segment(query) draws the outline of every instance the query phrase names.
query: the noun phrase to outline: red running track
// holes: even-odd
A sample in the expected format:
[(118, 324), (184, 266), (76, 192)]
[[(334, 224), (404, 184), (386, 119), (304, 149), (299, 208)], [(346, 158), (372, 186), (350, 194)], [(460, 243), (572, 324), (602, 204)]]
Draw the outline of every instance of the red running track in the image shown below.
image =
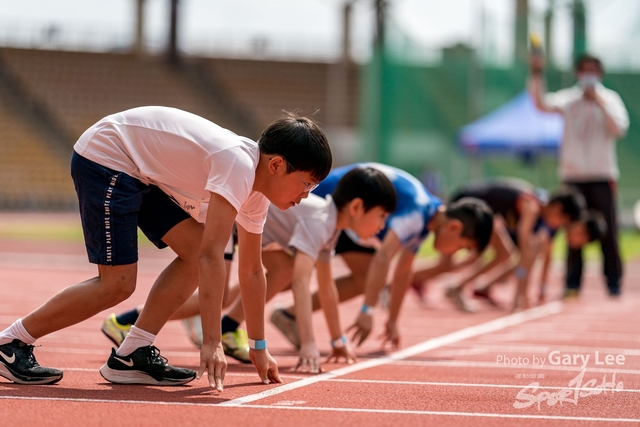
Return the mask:
[[(358, 365), (325, 364), (326, 373), (315, 376), (290, 372), (297, 354), (269, 324), (267, 331), (271, 351), (279, 363), (284, 385), (261, 385), (252, 367), (230, 361), (223, 394), (210, 389), (204, 379), (179, 387), (124, 386), (108, 384), (97, 372), (108, 356), (111, 346), (98, 330), (108, 311), (79, 324), (41, 339), (35, 353), (40, 363), (65, 370), (64, 380), (53, 386), (19, 386), (0, 379), (0, 418), (10, 426), (110, 426), (123, 423), (139, 426), (183, 426), (227, 423), (265, 426), (390, 425), (429, 425), (476, 426), (627, 425), (640, 423), (640, 327), (637, 321), (637, 310), (640, 305), (640, 263), (627, 263), (623, 296), (618, 300), (608, 299), (597, 266), (589, 266), (582, 298), (568, 303), (556, 302), (510, 316), (505, 310), (483, 306), (478, 314), (466, 314), (456, 311), (441, 296), (446, 277), (429, 289), (430, 307), (422, 307), (413, 295), (407, 297), (400, 326), (403, 338), (401, 351), (381, 353), (378, 340), (386, 313), (377, 311), (373, 336), (358, 351)], [(1, 239), (0, 250), (0, 329), (39, 305), (58, 290), (96, 274), (93, 267), (87, 264), (81, 243), (24, 242)], [(183, 333), (180, 322), (170, 322), (158, 336), (157, 345), (172, 364), (196, 369), (200, 354)], [(154, 278), (170, 258), (171, 253), (146, 247), (141, 250), (139, 287), (131, 298), (111, 311), (119, 311), (143, 302)], [(320, 351), (329, 354), (328, 335), (321, 313), (314, 314)], [(342, 304), (341, 311), (344, 324), (352, 322), (361, 300)], [(551, 295), (557, 298), (561, 291), (559, 270), (555, 269)], [(506, 302), (510, 296), (506, 287), (499, 296)], [(284, 293), (270, 307), (291, 297)]]

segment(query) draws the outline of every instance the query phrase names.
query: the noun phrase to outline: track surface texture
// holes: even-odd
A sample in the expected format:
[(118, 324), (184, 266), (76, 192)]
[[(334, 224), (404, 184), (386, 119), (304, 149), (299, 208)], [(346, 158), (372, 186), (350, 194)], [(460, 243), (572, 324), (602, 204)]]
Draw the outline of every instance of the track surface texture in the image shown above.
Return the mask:
[[(126, 302), (76, 325), (40, 339), (34, 353), (42, 365), (62, 369), (65, 377), (55, 386), (20, 386), (0, 378), (0, 413), (5, 426), (110, 426), (126, 423), (133, 426), (257, 425), (278, 427), (343, 425), (390, 426), (404, 425), (499, 426), (631, 425), (640, 423), (640, 261), (626, 263), (622, 297), (614, 300), (607, 297), (598, 263), (588, 265), (580, 299), (561, 302), (563, 265), (554, 265), (548, 303), (517, 313), (479, 303), (479, 313), (459, 313), (443, 296), (445, 288), (455, 277), (444, 275), (429, 285), (426, 306), (413, 293), (407, 295), (400, 321), (402, 340), (400, 350), (381, 349), (379, 339), (387, 312), (376, 310), (372, 335), (357, 351), (358, 364), (324, 364), (325, 374), (313, 375), (291, 372), (297, 360), (296, 352), (267, 320), (266, 329), (270, 352), (277, 359), (284, 384), (261, 385), (253, 367), (230, 360), (223, 393), (210, 389), (204, 378), (179, 387), (126, 386), (109, 384), (97, 372), (109, 355), (111, 345), (99, 329), (108, 312), (121, 312), (143, 302), (154, 279), (172, 258), (172, 252), (142, 245), (140, 254), (137, 291)], [(0, 238), (0, 329), (34, 309), (59, 290), (95, 275), (95, 267), (87, 263), (82, 243), (74, 241)], [(199, 353), (184, 334), (181, 322), (169, 322), (158, 336), (156, 344), (173, 365), (197, 369)], [(316, 312), (313, 319), (320, 350), (326, 357), (331, 347), (322, 312)], [(348, 327), (354, 320), (362, 299), (341, 304), (342, 323)], [(496, 298), (506, 306), (511, 297), (511, 284), (496, 289)], [(267, 312), (291, 299), (291, 293), (283, 293), (268, 305)], [(31, 221), (76, 221), (65, 216), (31, 217)], [(2, 221), (16, 220), (16, 216), (4, 215)], [(346, 272), (337, 259), (336, 270)]]

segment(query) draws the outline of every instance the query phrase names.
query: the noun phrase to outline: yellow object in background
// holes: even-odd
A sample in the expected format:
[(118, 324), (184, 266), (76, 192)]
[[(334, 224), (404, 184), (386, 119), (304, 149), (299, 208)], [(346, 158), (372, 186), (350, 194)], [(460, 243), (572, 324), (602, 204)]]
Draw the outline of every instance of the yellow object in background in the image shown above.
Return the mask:
[(530, 48), (530, 52), (532, 56), (537, 56), (542, 57), (543, 53), (542, 43), (541, 39), (537, 33), (536, 33), (531, 32), (529, 36)]
[(530, 43), (532, 49), (542, 49), (542, 44), (540, 36), (536, 33), (530, 33), (529, 39)]

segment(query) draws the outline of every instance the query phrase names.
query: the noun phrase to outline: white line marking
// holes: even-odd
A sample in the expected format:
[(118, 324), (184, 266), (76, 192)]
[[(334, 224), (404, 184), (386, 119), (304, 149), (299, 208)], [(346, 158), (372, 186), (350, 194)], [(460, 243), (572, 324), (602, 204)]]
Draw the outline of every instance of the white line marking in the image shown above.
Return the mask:
[[(480, 352), (511, 353), (548, 353), (555, 350), (561, 350), (565, 353), (592, 353), (597, 350), (601, 355), (608, 354), (622, 354), (626, 356), (640, 356), (640, 350), (638, 349), (589, 346), (555, 345), (517, 344), (477, 344), (465, 349), (468, 351), (472, 350)], [(448, 352), (444, 350), (441, 352), (437, 352), (439, 354)], [(461, 345), (460, 347), (465, 347)]]
[[(498, 341), (507, 341), (520, 342), (524, 340), (527, 342), (538, 340), (542, 340), (547, 343), (550, 341), (561, 341), (565, 342), (577, 338), (583, 338), (585, 330), (579, 332), (570, 330), (564, 331), (558, 331), (557, 324), (555, 328), (538, 329), (522, 335), (522, 332), (514, 333), (494, 334), (491, 338), (491, 343)], [(604, 341), (613, 341), (624, 342), (626, 341), (636, 343), (640, 340), (640, 334), (634, 333), (626, 333), (596, 332), (592, 330), (589, 333), (589, 338), (593, 340)], [(486, 340), (482, 338), (478, 338), (477, 342), (485, 342)]]
[(586, 417), (572, 416), (535, 415), (521, 414), (505, 414), (489, 413), (467, 412), (440, 411), (402, 410), (395, 410), (356, 408), (335, 408), (317, 407), (281, 406), (259, 405), (242, 405), (243, 408), (267, 409), (276, 408), (281, 409), (296, 410), (338, 412), (372, 413), (389, 414), (429, 415), (438, 416), (484, 417), (491, 418), (535, 419), (584, 421), (617, 422), (640, 422), (640, 419), (624, 418)]
[[(331, 378), (325, 381), (360, 383), (364, 384), (371, 383), (394, 384), (437, 385), (457, 387), (485, 387), (508, 388), (523, 388), (523, 384), (516, 385), (500, 384), (481, 384), (434, 382), (430, 381), (409, 381), (387, 380), (347, 379)], [(428, 366), (478, 368), (493, 368), (498, 366), (481, 362), (465, 362), (452, 364), (436, 362), (404, 362), (400, 361), (393, 364), (398, 365), (411, 365)], [(640, 370), (622, 369), (594, 368), (589, 368), (587, 372), (614, 374), (625, 374), (640, 375)], [(94, 373), (98, 371), (98, 368), (64, 368), (59, 366), (56, 368), (66, 372), (89, 372)], [(539, 368), (557, 371), (571, 371), (580, 372), (580, 367), (553, 366), (549, 368), (545, 367)], [(255, 378), (256, 373), (232, 372), (227, 371), (226, 377), (240, 377)], [(301, 375), (295, 375), (281, 374), (279, 378), (290, 378), (296, 380), (301, 380), (310, 377)], [(537, 388), (561, 389), (567, 387), (544, 387), (541, 386)], [(628, 389), (624, 389), (619, 391), (640, 392), (640, 390)], [(520, 368), (525, 366), (511, 366), (512, 369)]]
[[(410, 361), (400, 360), (389, 362), (395, 365), (420, 366), (431, 367), (470, 368), (489, 368), (493, 369), (497, 368), (506, 369), (519, 369), (542, 370), (571, 371), (580, 372), (582, 367), (576, 366), (558, 366), (545, 364), (544, 366), (538, 365), (526, 365), (522, 364), (504, 365), (495, 362), (471, 361)], [(612, 373), (640, 375), (640, 370), (628, 369), (606, 368), (595, 368), (589, 367), (587, 372)]]
[(462, 356), (479, 355), (483, 355), (488, 353), (488, 349), (482, 348), (475, 346), (470, 348), (465, 348), (457, 350), (443, 350), (435, 352), (431, 354), (432, 357), (441, 358), (446, 358)]
[[(84, 372), (94, 372), (94, 373), (99, 371), (99, 367), (93, 368), (88, 368), (66, 367), (56, 367), (65, 372), (69, 371)], [(226, 371), (225, 377), (251, 377), (256, 378), (256, 383), (259, 382), (258, 378), (256, 373), (248, 373), (232, 372)], [(303, 379), (308, 377), (304, 375), (291, 375), (283, 374), (280, 378)]]
[[(403, 385), (432, 386), (473, 387), (500, 388), (523, 388), (523, 384), (512, 385), (506, 384), (470, 383), (431, 382), (391, 380), (346, 379), (335, 378), (327, 380), (333, 382), (358, 383), (367, 384), (365, 383), (380, 384)], [(65, 368), (57, 367), (63, 371), (88, 372), (94, 373), (98, 371), (98, 368)], [(239, 373), (226, 371), (226, 377), (247, 377), (256, 378), (256, 373)], [(298, 375), (289, 375), (285, 374), (280, 377), (300, 380), (309, 377)], [(554, 386), (539, 386), (538, 389), (565, 389), (566, 387)], [(623, 389), (616, 391), (625, 392), (640, 392), (640, 389)], [(611, 369), (612, 373), (620, 374), (625, 373), (618, 370)], [(584, 387), (580, 390), (592, 390)], [(596, 370), (588, 369), (587, 372), (592, 372)], [(640, 374), (640, 371), (635, 372)]]
[(557, 301), (542, 306), (516, 313), (481, 324), (466, 328), (438, 337), (426, 341), (383, 357), (369, 360), (301, 380), (276, 387), (261, 392), (220, 403), (225, 406), (234, 406), (241, 405), (326, 380), (404, 359), (447, 345), (473, 337), (503, 329), (536, 319), (558, 313), (562, 311), (562, 303)]
[[(461, 383), (439, 382), (398, 381), (396, 380), (370, 380), (348, 379), (333, 379), (329, 382), (362, 383), (384, 384), (395, 385), (435, 386), (440, 387), (467, 387), (490, 388), (521, 389), (527, 385), (525, 384), (514, 385), (512, 384), (496, 384), (474, 383)], [(537, 389), (559, 390), (566, 389), (566, 386), (538, 386)], [(621, 389), (615, 391), (616, 394), (620, 392), (640, 393), (640, 389)], [(603, 388), (595, 388), (581, 387), (579, 391), (599, 391), (603, 392)]]
[[(314, 411), (337, 412), (368, 413), (404, 415), (445, 416), (498, 418), (554, 420), (565, 421), (617, 422), (630, 422), (639, 423), (640, 419), (568, 416), (513, 414), (482, 413), (476, 412), (432, 411), (353, 408), (306, 407), (296, 406), (259, 405), (250, 404), (241, 406), (242, 408), (261, 409)], [(97, 403), (127, 404), (205, 407), (220, 408), (221, 404), (211, 403), (177, 402), (145, 401), (68, 398), (33, 397), (11, 396), (0, 396), (0, 399), (11, 400), (59, 401), (66, 402)]]

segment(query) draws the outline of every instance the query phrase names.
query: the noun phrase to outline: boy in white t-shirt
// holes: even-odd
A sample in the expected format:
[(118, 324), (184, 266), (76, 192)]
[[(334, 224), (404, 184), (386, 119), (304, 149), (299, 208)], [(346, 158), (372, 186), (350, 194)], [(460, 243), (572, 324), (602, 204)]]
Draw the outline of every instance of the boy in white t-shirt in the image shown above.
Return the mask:
[[(370, 238), (384, 228), (386, 218), (395, 210), (397, 198), (393, 183), (381, 172), (372, 168), (355, 168), (342, 177), (332, 193), (323, 197), (312, 194), (298, 206), (287, 211), (278, 211), (270, 209), (263, 237), (263, 259), (268, 272), (267, 301), (278, 293), (291, 288), (296, 306), (296, 321), (300, 338), (299, 359), (294, 369), (314, 373), (321, 372), (320, 354), (315, 341), (312, 324), (312, 300), (309, 286), (314, 266), (316, 270), (318, 285), (317, 293), (325, 316), (331, 337), (332, 352), (328, 359), (344, 357), (347, 363), (354, 363), (355, 356), (344, 334), (340, 323), (338, 294), (331, 269), (331, 260), (339, 234), (342, 230), (349, 229), (362, 239)], [(236, 302), (222, 320), (223, 333), (233, 333), (244, 319), (243, 302), (236, 298)]]
[[(332, 192), (340, 178), (356, 167), (368, 167), (381, 171), (392, 183), (397, 193), (397, 206), (389, 216), (383, 229), (377, 236), (377, 242), (367, 242), (345, 231), (339, 237), (336, 249), (351, 271), (350, 275), (339, 278), (336, 282), (340, 302), (364, 294), (363, 306), (350, 329), (354, 330), (352, 339), (359, 347), (372, 331), (372, 314), (391, 267), (392, 260), (396, 259), (391, 286), (391, 301), (400, 300), (411, 282), (413, 261), (420, 246), (432, 231), (434, 235), (434, 249), (443, 254), (452, 254), (463, 248), (481, 253), (487, 245), (493, 228), (493, 217), (490, 208), (483, 202), (477, 199), (468, 198), (451, 205), (445, 205), (437, 198), (430, 194), (421, 182), (407, 172), (392, 166), (376, 163), (357, 163), (333, 169), (313, 193), (324, 195)], [(274, 310), (270, 317), (272, 322), (295, 347), (301, 342), (296, 325), (295, 316), (299, 311), (295, 304)], [(386, 335), (393, 342), (398, 334), (394, 324), (388, 323)], [(318, 294), (313, 296), (313, 310), (320, 308)]]
[[(370, 238), (384, 228), (386, 218), (396, 207), (397, 197), (392, 182), (381, 172), (372, 168), (354, 168), (341, 178), (333, 192), (323, 197), (312, 194), (297, 206), (285, 211), (270, 207), (263, 233), (263, 262), (267, 272), (267, 302), (279, 292), (291, 288), (296, 302), (296, 315), (301, 344), (297, 367), (306, 372), (317, 373), (321, 371), (320, 355), (313, 335), (310, 284), (314, 265), (317, 271), (318, 293), (332, 339), (331, 343), (333, 350), (329, 358), (337, 361), (343, 356), (348, 363), (355, 361), (355, 356), (343, 332), (339, 319), (337, 293), (331, 267), (331, 259), (340, 230), (350, 229), (363, 239)], [(242, 362), (249, 362), (248, 347), (239, 324), (245, 319), (242, 300), (236, 297), (235, 302), (222, 320), (222, 341), (226, 354)], [(180, 310), (184, 317), (199, 314), (198, 298), (195, 294)], [(109, 337), (117, 344), (117, 337)]]
[[(266, 349), (264, 337), (264, 307), (266, 283), (261, 260), (261, 234), (270, 202), (282, 210), (295, 206), (328, 174), (332, 161), (330, 147), (322, 131), (310, 119), (289, 115), (273, 123), (262, 134), (258, 143), (237, 135), (199, 116), (169, 107), (140, 107), (105, 117), (85, 132), (75, 144), (70, 168), (77, 192), (86, 246), (90, 262), (98, 265), (98, 276), (64, 289), (44, 304), (0, 333), (0, 375), (20, 384), (52, 384), (63, 378), (60, 370), (38, 366), (33, 355), (33, 345), (38, 338), (84, 320), (128, 298), (135, 290), (137, 271), (137, 230), (138, 226), (159, 248), (170, 246), (178, 256), (159, 276), (151, 289), (144, 309), (126, 339), (100, 370), (102, 376), (113, 383), (172, 385), (187, 383), (207, 371), (210, 386), (221, 391), (226, 368), (219, 327), (225, 277), (224, 250), (231, 235), (234, 222), (238, 225), (238, 241), (240, 264), (240, 286), (248, 312), (247, 327), (252, 349), (251, 358), (263, 383), (280, 381), (277, 365)], [(172, 367), (152, 344), (161, 327), (194, 291), (200, 288), (200, 306), (210, 308), (201, 313), (205, 328), (199, 371)]]

